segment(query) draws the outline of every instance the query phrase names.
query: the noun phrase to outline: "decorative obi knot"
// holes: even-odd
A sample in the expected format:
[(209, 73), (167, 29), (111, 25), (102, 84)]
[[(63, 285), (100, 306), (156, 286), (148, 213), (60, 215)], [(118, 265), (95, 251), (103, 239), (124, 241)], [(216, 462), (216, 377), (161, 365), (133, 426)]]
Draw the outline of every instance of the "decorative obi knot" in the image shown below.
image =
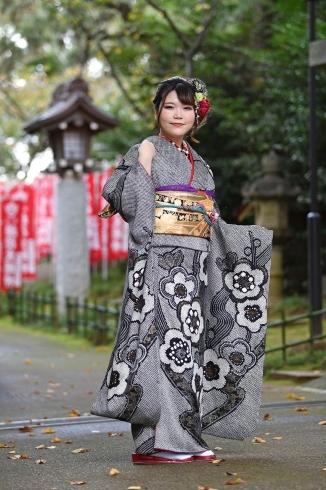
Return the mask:
[(207, 195), (202, 191), (196, 192), (168, 191), (157, 191), (155, 201), (155, 216), (154, 233), (159, 234), (172, 234), (199, 237), (210, 240), (211, 230), (211, 226), (216, 222), (218, 215), (214, 207), (213, 198)]

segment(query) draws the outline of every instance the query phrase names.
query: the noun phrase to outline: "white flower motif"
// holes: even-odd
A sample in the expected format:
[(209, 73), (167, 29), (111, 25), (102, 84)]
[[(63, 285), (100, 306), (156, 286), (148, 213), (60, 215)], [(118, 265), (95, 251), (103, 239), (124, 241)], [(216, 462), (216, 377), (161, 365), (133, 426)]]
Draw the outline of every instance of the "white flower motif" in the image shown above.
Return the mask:
[(130, 368), (132, 372), (138, 368), (139, 364), (143, 361), (146, 356), (147, 351), (145, 347), (141, 344), (138, 335), (134, 335), (129, 338), (127, 345), (125, 345), (119, 350), (117, 354), (117, 358), (121, 361), (125, 362)]
[(200, 267), (199, 276), (201, 281), (204, 282), (205, 285), (207, 285), (207, 261), (208, 253), (206, 252), (201, 252), (199, 261), (200, 263)]
[(246, 259), (241, 259), (236, 262), (232, 271), (228, 271), (223, 273), (225, 288), (231, 293), (230, 297), (235, 302), (243, 302), (247, 299), (258, 299), (263, 293), (262, 285), (267, 282), (267, 271), (263, 268), (258, 266), (252, 267), (251, 263)]
[(124, 362), (118, 362), (114, 361), (112, 368), (108, 372), (107, 377), (108, 395), (108, 399), (109, 399), (116, 395), (123, 395), (127, 387), (127, 381), (130, 373), (129, 366)]
[(246, 328), (254, 333), (258, 332), (262, 327), (266, 325), (267, 302), (264, 296), (262, 296), (258, 299), (236, 304), (237, 313), (236, 316), (236, 322), (241, 326)]
[(224, 387), (226, 383), (226, 377), (230, 370), (230, 366), (228, 362), (224, 359), (217, 356), (215, 350), (211, 349), (206, 349), (204, 356), (203, 381), (203, 387), (205, 392), (211, 391), (213, 388), (220, 389)]
[(182, 332), (176, 329), (171, 329), (166, 332), (164, 343), (160, 348), (160, 358), (163, 363), (169, 365), (174, 372), (179, 373), (183, 373), (187, 369), (192, 367), (193, 363), (191, 349), (191, 345), (189, 341), (183, 336)]
[(232, 342), (226, 342), (220, 346), (220, 355), (226, 359), (230, 363), (232, 370), (236, 375), (243, 376), (248, 370), (254, 366), (256, 362), (256, 358), (255, 354), (251, 350), (249, 344), (243, 340), (238, 339)]
[(196, 344), (199, 340), (202, 333), (204, 329), (204, 322), (201, 309), (201, 305), (198, 299), (196, 297), (191, 303), (183, 302), (179, 304), (178, 311), (178, 316), (181, 322), (185, 336), (191, 339), (191, 342)]
[(196, 395), (197, 399), (200, 405), (203, 389), (203, 369), (202, 367), (197, 364), (199, 363), (194, 362), (193, 368), (192, 387), (193, 390)]
[(178, 304), (182, 301), (191, 301), (195, 293), (196, 283), (196, 278), (192, 275), (188, 275), (186, 271), (181, 267), (175, 267), (169, 276), (165, 278), (161, 281), (160, 288), (162, 295), (168, 299), (170, 306), (176, 308)]
[(142, 289), (144, 284), (144, 275), (146, 263), (146, 257), (140, 257), (140, 258), (136, 260), (134, 264), (134, 268), (129, 271), (128, 276), (128, 281), (129, 287), (132, 293), (137, 296)]

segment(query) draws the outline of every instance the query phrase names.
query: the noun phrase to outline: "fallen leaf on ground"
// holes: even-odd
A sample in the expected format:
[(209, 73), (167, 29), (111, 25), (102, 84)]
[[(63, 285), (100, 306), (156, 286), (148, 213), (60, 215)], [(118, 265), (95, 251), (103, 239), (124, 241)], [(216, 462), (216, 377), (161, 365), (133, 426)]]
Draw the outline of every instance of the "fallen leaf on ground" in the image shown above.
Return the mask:
[(268, 421), (268, 420), (272, 420), (274, 419), (270, 416), (271, 415), (267, 413), (267, 414), (264, 415), (263, 420)]
[(215, 450), (219, 451), (223, 449), (220, 447), (215, 447), (214, 450)]
[(108, 436), (111, 437), (119, 436), (123, 436), (125, 434), (122, 432), (108, 432)]
[(13, 421), (11, 419), (8, 419), (4, 420), (4, 422), (5, 424), (10, 423)]
[(33, 365), (33, 361), (32, 360), (27, 358), (24, 362), (25, 362), (25, 365)]
[(11, 455), (6, 457), (8, 458), (6, 459), (9, 459), (14, 460), (21, 459), (21, 455)]
[(22, 454), (21, 457), (21, 459), (31, 459), (31, 457), (27, 454)]
[(71, 451), (71, 452), (76, 454), (79, 453), (85, 453), (90, 451), (92, 449), (88, 448), (79, 448), (77, 449)]
[(30, 438), (31, 437), (35, 437), (37, 435), (33, 433), (29, 433)]
[(286, 398), (291, 399), (298, 400), (303, 401), (301, 400), (306, 400), (306, 397), (304, 396), (299, 396), (293, 393), (290, 393), (286, 395)]
[(258, 437), (253, 437), (255, 438), (251, 441), (254, 443), (266, 443), (266, 440), (262, 438)]
[(129, 489), (127, 490), (141, 490), (141, 486), (131, 486), (127, 488)]
[(65, 439), (64, 444), (72, 444), (72, 441), (70, 440), (66, 440)]
[(75, 409), (72, 409), (70, 413), (69, 412), (69, 417), (79, 417), (80, 415), (80, 414), (79, 410)]
[(321, 421), (317, 424), (320, 425), (326, 425), (326, 421)]
[(12, 451), (10, 451), (9, 454), (15, 454), (17, 452), (14, 450)]
[(13, 448), (16, 446), (14, 445), (4, 444), (0, 443), (0, 448)]
[(26, 426), (19, 428), (19, 431), (22, 432), (30, 432), (34, 431), (34, 428), (29, 426)]
[(198, 486), (198, 490), (217, 490), (219, 489), (215, 489), (210, 487), (204, 486), (206, 487), (200, 486)]
[(73, 482), (75, 481), (70, 481), (70, 484), (73, 485), (83, 485), (88, 483), (85, 481), (77, 481)]
[(44, 449), (45, 447), (45, 445), (44, 444), (40, 445), (39, 445), (34, 448), (39, 450), (40, 449)]
[(277, 437), (273, 437), (273, 440), (282, 440), (282, 436), (275, 436)]
[(49, 446), (47, 447), (46, 448), (46, 449), (50, 449), (51, 450), (56, 448), (56, 446)]
[(308, 411), (308, 408), (306, 407), (295, 407), (294, 411), (299, 412), (304, 412)]
[(325, 471), (326, 473), (326, 467), (321, 470), (324, 471)]
[(38, 459), (40, 460), (36, 460), (35, 464), (45, 464), (46, 462), (46, 460), (44, 459)]
[(240, 483), (244, 483), (244, 480), (241, 478), (237, 478), (237, 479), (233, 481), (228, 481), (224, 483), (227, 485), (235, 485)]
[(57, 437), (54, 438), (49, 441), (52, 443), (60, 443), (61, 441), (61, 439)]
[(35, 395), (39, 395), (42, 393), (38, 390), (36, 390), (32, 393)]
[(43, 434), (52, 434), (56, 432), (56, 430), (50, 428), (48, 429), (44, 429), (40, 432)]
[(120, 473), (117, 469), (113, 468), (112, 468), (109, 473), (110, 476), (114, 476)]
[(222, 458), (220, 459), (209, 460), (209, 463), (214, 464), (219, 464), (221, 462), (227, 461), (226, 460)]
[(233, 472), (226, 472), (227, 475), (232, 476), (237, 476), (237, 473)]

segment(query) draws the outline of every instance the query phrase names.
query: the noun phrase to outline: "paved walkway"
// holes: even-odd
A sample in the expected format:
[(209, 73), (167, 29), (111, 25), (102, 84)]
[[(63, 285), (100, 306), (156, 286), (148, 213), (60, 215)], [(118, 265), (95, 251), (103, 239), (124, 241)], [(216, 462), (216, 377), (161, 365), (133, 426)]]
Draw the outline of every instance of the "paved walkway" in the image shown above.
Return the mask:
[[(300, 386), (264, 385), (259, 425), (253, 436), (243, 441), (222, 440), (210, 436), (204, 437), (212, 449), (216, 448), (217, 458), (223, 460), (216, 464), (201, 462), (179, 465), (133, 466), (130, 455), (133, 447), (129, 424), (86, 415), (102, 382), (109, 358), (108, 352), (92, 347), (85, 349), (69, 343), (69, 347), (45, 335), (36, 335), (26, 328), (2, 328), (0, 321), (0, 490), (64, 490), (72, 487), (72, 483), (81, 482), (90, 490), (123, 490), (133, 486), (146, 490), (188, 490), (228, 488), (225, 482), (233, 482), (239, 478), (244, 481), (238, 483), (239, 490), (322, 490), (326, 489), (326, 426), (318, 423), (326, 420), (326, 376)], [(304, 401), (286, 397), (291, 393), (296, 397), (305, 397)], [(112, 467), (120, 472), (114, 476), (108, 475)], [(267, 442), (252, 443), (254, 437), (261, 438)], [(8, 459), (18, 455), (27, 455), (26, 459)], [(86, 447), (86, 452), (75, 453), (71, 451)], [(26, 432), (18, 430), (25, 426), (33, 430)], [(50, 429), (55, 432), (47, 434), (42, 431)], [(35, 464), (39, 460), (46, 460), (45, 464)], [(307, 410), (296, 411), (299, 407)], [(74, 413), (82, 416), (71, 417)]]

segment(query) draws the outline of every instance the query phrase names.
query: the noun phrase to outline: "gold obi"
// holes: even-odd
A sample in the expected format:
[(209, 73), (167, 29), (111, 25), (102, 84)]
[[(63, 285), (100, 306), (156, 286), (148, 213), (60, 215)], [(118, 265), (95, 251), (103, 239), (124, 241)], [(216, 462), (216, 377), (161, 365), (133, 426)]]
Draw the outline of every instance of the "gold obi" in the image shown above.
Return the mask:
[(214, 206), (213, 199), (209, 196), (205, 194), (191, 192), (177, 191), (161, 191), (156, 192), (155, 205), (155, 211), (154, 234), (167, 234), (191, 236), (204, 238), (210, 241), (211, 227), (210, 219), (213, 212), (214, 214)]

